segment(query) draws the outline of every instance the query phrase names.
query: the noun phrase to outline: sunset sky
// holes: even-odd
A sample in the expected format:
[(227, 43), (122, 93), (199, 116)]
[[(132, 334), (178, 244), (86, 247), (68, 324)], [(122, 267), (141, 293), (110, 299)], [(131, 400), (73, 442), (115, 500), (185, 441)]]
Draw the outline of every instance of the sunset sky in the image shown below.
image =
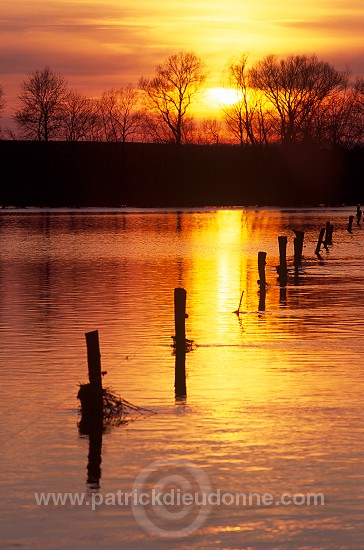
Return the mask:
[(25, 1), (21, 0), (1, 0), (0, 67), (0, 83), (5, 89), (7, 113), (11, 113), (16, 104), (21, 82), (27, 73), (49, 65), (53, 71), (63, 74), (71, 87), (89, 95), (97, 96), (107, 89), (131, 83), (136, 84), (141, 75), (148, 76), (153, 74), (155, 65), (163, 61), (169, 54), (178, 50), (194, 50), (205, 61), (209, 74), (207, 86), (216, 87), (222, 85), (222, 73), (229, 58), (246, 52), (251, 62), (269, 53), (283, 54), (294, 53), (315, 53), (321, 58), (330, 62), (338, 69), (350, 68), (354, 74), (364, 75), (364, 0), (292, 0), (288, 1), (256, 0), (135, 0), (52, 0)]

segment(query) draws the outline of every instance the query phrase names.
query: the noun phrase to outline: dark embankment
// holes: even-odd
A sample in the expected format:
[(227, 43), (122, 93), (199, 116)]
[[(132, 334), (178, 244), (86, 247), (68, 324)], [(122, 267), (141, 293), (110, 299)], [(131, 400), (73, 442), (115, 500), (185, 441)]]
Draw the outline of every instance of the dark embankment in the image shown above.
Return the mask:
[(180, 147), (172, 145), (126, 143), (50, 142), (0, 141), (0, 155), (2, 167), (2, 183), (0, 191), (0, 205), (64, 207), (90, 206), (139, 206), (143, 207), (229, 205), (271, 205), (294, 206), (326, 204), (333, 205), (363, 202), (362, 181), (364, 174), (364, 149), (337, 151), (300, 146), (290, 147), (273, 146), (266, 149), (241, 148), (236, 146), (199, 146), (187, 145)]

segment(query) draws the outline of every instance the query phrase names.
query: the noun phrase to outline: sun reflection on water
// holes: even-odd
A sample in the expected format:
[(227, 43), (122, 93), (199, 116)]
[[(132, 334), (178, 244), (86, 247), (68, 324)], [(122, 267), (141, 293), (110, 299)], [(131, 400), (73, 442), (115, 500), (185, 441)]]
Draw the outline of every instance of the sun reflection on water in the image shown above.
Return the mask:
[[(18, 513), (12, 500), (12, 484), (16, 486), (25, 513), (33, 520), (38, 517), (28, 494), (34, 489), (84, 490), (88, 446), (77, 438), (77, 382), (85, 380), (87, 372), (84, 332), (99, 329), (103, 369), (109, 371), (104, 382), (130, 402), (154, 409), (158, 414), (104, 435), (101, 487), (110, 490), (130, 486), (139, 472), (151, 461), (166, 457), (183, 457), (203, 465), (214, 485), (228, 491), (243, 490), (271, 492), (323, 490), (332, 500), (324, 510), (262, 510), (218, 509), (203, 530), (204, 541), (190, 543), (195, 548), (256, 546), (271, 547), (271, 543), (283, 548), (288, 536), (292, 547), (313, 547), (317, 541), (308, 533), (322, 521), (322, 548), (331, 549), (331, 533), (338, 529), (342, 542), (352, 521), (353, 548), (360, 539), (355, 530), (354, 513), (361, 517), (364, 507), (357, 487), (362, 475), (362, 398), (364, 382), (361, 366), (363, 343), (361, 322), (364, 310), (362, 283), (363, 258), (359, 231), (349, 237), (345, 229), (346, 211), (304, 211), (300, 212), (236, 209), (206, 212), (186, 211), (115, 213), (19, 214), (1, 218), (2, 256), (0, 273), (2, 346), (0, 352), (3, 375), (1, 411), (7, 419), (2, 431), (7, 442), (3, 472), (7, 513), (16, 519)], [(197, 346), (186, 355), (187, 397), (183, 401), (174, 399), (174, 357), (170, 341), (174, 331), (173, 289), (179, 285), (187, 289), (187, 335)], [(336, 226), (334, 245), (320, 263), (314, 254), (318, 230), (329, 214)], [(278, 235), (288, 235), (288, 279), (284, 300), (277, 277)], [(267, 251), (265, 311), (259, 309), (257, 251)], [(293, 266), (293, 228), (305, 230), (304, 262), (296, 275)], [(151, 547), (124, 510), (123, 529), (139, 548)], [(89, 513), (74, 514), (74, 539), (82, 545), (83, 517), (92, 531)], [(115, 531), (120, 527), (120, 516), (110, 509), (99, 513)], [(234, 314), (243, 291), (241, 315)], [(21, 437), (14, 436), (22, 428)]]

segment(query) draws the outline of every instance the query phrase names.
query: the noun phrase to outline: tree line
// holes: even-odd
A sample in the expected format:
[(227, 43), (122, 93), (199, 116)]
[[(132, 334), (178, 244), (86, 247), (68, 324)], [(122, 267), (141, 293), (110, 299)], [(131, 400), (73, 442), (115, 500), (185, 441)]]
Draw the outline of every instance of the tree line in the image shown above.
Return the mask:
[[(230, 105), (221, 104), (222, 119), (197, 121), (191, 114), (191, 106), (197, 102), (206, 81), (206, 66), (196, 53), (180, 51), (171, 55), (156, 67), (154, 76), (140, 78), (137, 86), (131, 85), (110, 89), (97, 98), (92, 98), (70, 89), (64, 76), (54, 72), (48, 67), (29, 73), (21, 84), (18, 107), (13, 116), (18, 132), (7, 131), (7, 135), (15, 139), (35, 140), (92, 141), (126, 142), (131, 141), (177, 143), (234, 143), (259, 147), (273, 143), (313, 143), (321, 146), (352, 148), (364, 144), (364, 77), (352, 78), (348, 71), (339, 71), (315, 55), (289, 55), (283, 58), (271, 54), (249, 66), (246, 54), (230, 61), (226, 70), (225, 87), (235, 90), (237, 101)], [(0, 85), (0, 114), (4, 108), (4, 88)]]

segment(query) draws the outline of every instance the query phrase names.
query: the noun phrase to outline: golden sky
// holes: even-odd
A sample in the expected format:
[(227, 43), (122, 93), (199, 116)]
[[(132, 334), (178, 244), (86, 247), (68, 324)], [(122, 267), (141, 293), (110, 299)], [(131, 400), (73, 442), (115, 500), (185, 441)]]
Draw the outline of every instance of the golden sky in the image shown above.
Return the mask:
[(181, 49), (193, 50), (204, 59), (209, 73), (208, 86), (221, 86), (222, 73), (229, 58), (244, 53), (253, 61), (269, 53), (283, 54), (294, 53), (315, 53), (321, 58), (330, 62), (338, 69), (350, 68), (354, 74), (364, 75), (364, 0), (358, 0), (246, 0), (35, 0), (1, 0), (0, 83), (4, 87), (8, 105), (14, 105), (22, 81), (27, 73), (48, 65), (56, 72), (63, 74), (71, 87), (89, 95), (98, 95), (108, 89), (130, 83), (136, 84), (141, 75), (152, 76), (156, 64), (160, 63), (171, 53)]

